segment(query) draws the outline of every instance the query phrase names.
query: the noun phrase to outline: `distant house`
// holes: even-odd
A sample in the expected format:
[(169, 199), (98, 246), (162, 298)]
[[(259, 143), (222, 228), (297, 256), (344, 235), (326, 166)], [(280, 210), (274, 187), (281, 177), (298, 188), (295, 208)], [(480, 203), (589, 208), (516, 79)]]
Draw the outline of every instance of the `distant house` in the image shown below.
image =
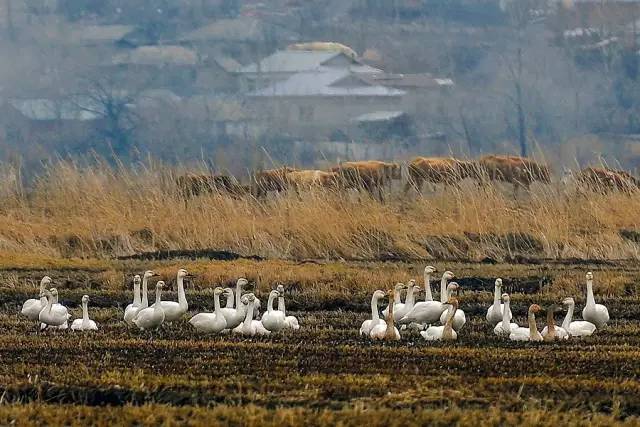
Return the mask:
[(326, 136), (335, 129), (354, 125), (353, 119), (368, 113), (379, 111), (394, 111), (402, 108), (402, 102), (405, 91), (376, 84), (347, 68), (327, 69), (322, 67), (313, 71), (298, 72), (283, 80), (277, 81), (264, 88), (248, 93), (249, 102), (254, 109), (255, 113), (273, 125), (298, 136), (313, 137)]
[(609, 33), (617, 33), (619, 29), (640, 20), (640, 0), (555, 0), (555, 12), (553, 18), (548, 20), (548, 25), (555, 31), (557, 35), (562, 34), (566, 31), (603, 31)]
[(291, 50), (280, 50), (256, 63), (240, 68), (236, 73), (240, 78), (240, 86), (246, 90), (252, 90), (264, 88), (275, 83), (284, 81), (298, 73), (316, 73), (326, 71), (348, 71), (355, 74), (364, 73), (370, 74), (382, 71), (364, 64), (357, 59), (350, 56), (341, 51), (313, 51)]

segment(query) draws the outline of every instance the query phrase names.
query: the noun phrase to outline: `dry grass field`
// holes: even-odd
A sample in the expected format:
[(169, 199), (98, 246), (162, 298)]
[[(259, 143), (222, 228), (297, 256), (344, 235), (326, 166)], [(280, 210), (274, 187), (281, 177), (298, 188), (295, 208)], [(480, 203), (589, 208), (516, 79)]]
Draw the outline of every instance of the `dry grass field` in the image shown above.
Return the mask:
[[(534, 186), (531, 193), (514, 198), (509, 187), (493, 186), (482, 189), (466, 183), (459, 189), (404, 197), (393, 191), (384, 204), (354, 193), (315, 192), (257, 199), (208, 194), (185, 203), (176, 192), (174, 175), (159, 165), (145, 165), (135, 169), (100, 167), (85, 168), (61, 161), (27, 190), (8, 184), (2, 188), (0, 211), (0, 425), (273, 425), (282, 426), (507, 425), (640, 425), (640, 268), (638, 264), (640, 195), (596, 194), (556, 185)], [(190, 315), (213, 307), (212, 287), (233, 284), (238, 277), (248, 277), (252, 290), (263, 300), (280, 283), (287, 289), (287, 308), (303, 325), (300, 331), (250, 339), (234, 336), (207, 336), (196, 333), (184, 319), (153, 335), (125, 326), (122, 308), (131, 301), (131, 276), (153, 267), (168, 284), (165, 298), (176, 300), (175, 271), (182, 266), (196, 276), (186, 287)], [(455, 343), (429, 343), (408, 331), (398, 343), (374, 343), (357, 335), (361, 322), (368, 317), (371, 292), (413, 278), (420, 281), (426, 263), (454, 271), (462, 288), (459, 298), (469, 320)], [(496, 277), (503, 277), (517, 323), (524, 324), (527, 306), (534, 302), (546, 307), (573, 295), (579, 313), (585, 301), (584, 273), (594, 271), (596, 300), (608, 306), (612, 322), (592, 337), (553, 343), (515, 343), (495, 336), (484, 320)], [(18, 315), (23, 300), (36, 296), (38, 281), (45, 273), (55, 278), (62, 302), (78, 317), (81, 295), (90, 294), (90, 316), (101, 325), (97, 333), (80, 334), (69, 331), (36, 332), (36, 325)], [(223, 249), (228, 260), (209, 260)], [(178, 260), (176, 250), (186, 250)]]

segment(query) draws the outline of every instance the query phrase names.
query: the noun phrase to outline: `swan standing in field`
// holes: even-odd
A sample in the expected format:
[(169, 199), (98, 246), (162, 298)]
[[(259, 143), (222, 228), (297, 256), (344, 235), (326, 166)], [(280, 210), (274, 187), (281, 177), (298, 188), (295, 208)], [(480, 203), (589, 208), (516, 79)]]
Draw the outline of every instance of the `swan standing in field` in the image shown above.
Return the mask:
[(47, 305), (47, 298), (45, 294), (46, 287), (52, 284), (52, 279), (48, 276), (44, 276), (40, 282), (40, 299), (29, 299), (24, 302), (21, 310), (21, 314), (25, 316), (30, 320), (37, 321), (39, 318), (40, 311)]
[(90, 319), (88, 313), (88, 309), (89, 295), (83, 295), (82, 300), (82, 312), (83, 314), (81, 319), (76, 319), (72, 322), (71, 329), (74, 330), (86, 331), (91, 330), (98, 330), (96, 322)]
[(225, 318), (221, 312), (220, 302), (219, 297), (225, 291), (220, 287), (216, 287), (214, 290), (214, 313), (201, 313), (197, 314), (190, 319), (189, 322), (195, 329), (201, 332), (212, 333), (219, 333), (228, 327)]
[(245, 318), (242, 323), (233, 329), (233, 333), (250, 336), (259, 335), (261, 336), (270, 334), (270, 331), (266, 329), (261, 322), (253, 319), (253, 312), (255, 308), (255, 303), (256, 299), (254, 294), (250, 293), (242, 296), (240, 303), (247, 306)]
[(124, 320), (129, 326), (133, 325), (133, 319), (137, 313), (138, 309), (142, 304), (140, 292), (140, 288), (141, 278), (139, 275), (135, 275), (133, 279), (134, 289), (134, 295), (133, 302), (125, 308), (124, 316)]
[(394, 324), (395, 318), (394, 312), (395, 308), (395, 295), (393, 290), (388, 290), (389, 300), (389, 314), (386, 319), (387, 322), (379, 323), (372, 328), (370, 332), (370, 337), (375, 340), (395, 341), (400, 340), (400, 333)]
[(172, 301), (162, 301), (162, 306), (165, 316), (164, 322), (169, 323), (178, 320), (188, 311), (188, 305), (184, 289), (184, 279), (193, 277), (184, 269), (180, 269), (177, 274), (178, 302)]
[(424, 270), (424, 278), (425, 298), (425, 302), (432, 301), (433, 301), (432, 291), (431, 289), (430, 282), (431, 274), (432, 274), (437, 271), (435, 267), (431, 266), (426, 266)]
[(285, 329), (297, 330), (300, 328), (299, 323), (297, 318), (293, 316), (287, 316), (286, 313), (284, 295), (285, 290), (283, 285), (278, 285), (277, 289), (279, 293), (278, 304), (278, 310), (282, 312), (285, 316)]
[(139, 311), (133, 321), (139, 329), (143, 331), (145, 330), (156, 329), (162, 325), (165, 320), (165, 313), (161, 303), (161, 294), (164, 283), (163, 281), (158, 281), (156, 285), (156, 299), (154, 305), (151, 307), (144, 308)]
[(267, 306), (267, 311), (263, 315), (261, 321), (264, 327), (271, 332), (278, 332), (285, 327), (285, 316), (283, 312), (279, 310), (274, 309), (273, 306), (274, 300), (279, 297), (280, 293), (276, 290), (272, 290), (269, 295)]
[(247, 280), (243, 278), (239, 278), (236, 283), (235, 296), (235, 308), (229, 308), (227, 303), (227, 307), (221, 309), (221, 312), (225, 318), (227, 325), (227, 329), (233, 329), (240, 325), (245, 318), (247, 311), (248, 305), (241, 303), (242, 292), (242, 288), (248, 284)]
[(61, 329), (66, 329), (67, 322), (70, 316), (66, 307), (65, 307), (60, 304), (56, 304), (58, 294), (57, 289), (53, 288), (50, 290), (45, 290), (45, 294), (47, 298), (47, 304), (41, 311), (39, 314), (39, 320), (41, 323), (41, 329), (44, 329), (48, 327), (55, 327)]
[[(455, 331), (459, 331), (463, 327), (466, 322), (466, 317), (464, 311), (460, 309), (456, 309), (453, 321), (452, 326)], [(453, 291), (459, 291), (460, 287), (458, 283), (454, 282), (450, 282), (447, 287), (447, 299), (451, 298)], [(440, 322), (442, 326), (446, 323), (448, 316), (448, 311), (444, 310), (440, 317)]]
[(384, 292), (380, 290), (376, 290), (373, 294), (371, 301), (371, 319), (366, 320), (363, 322), (359, 331), (360, 335), (369, 336), (372, 328), (380, 323), (384, 323), (384, 320), (380, 319), (378, 311), (378, 301), (385, 296)]
[(581, 313), (584, 320), (592, 323), (598, 328), (602, 328), (610, 320), (608, 310), (604, 305), (595, 303), (593, 288), (593, 274), (589, 271), (586, 275), (587, 293), (587, 298), (586, 305)]
[[(403, 283), (397, 283), (394, 288), (394, 296), (393, 300), (395, 301), (394, 313), (397, 313), (399, 309), (405, 306), (406, 300), (404, 304), (401, 301), (401, 294), (402, 290), (406, 288)], [(389, 310), (389, 305), (383, 309), (382, 314), (385, 319), (387, 318)], [(409, 298), (409, 294), (408, 292), (406, 298)]]
[(143, 275), (142, 282), (142, 296), (140, 305), (134, 310), (133, 318), (132, 321), (133, 321), (139, 312), (144, 309), (149, 307), (148, 294), (148, 282), (150, 278), (160, 276), (151, 270), (147, 270)]
[[(438, 321), (442, 313), (445, 309), (444, 304), (447, 302), (431, 301), (417, 302), (411, 311), (401, 319), (398, 323), (403, 324), (417, 323), (422, 325), (426, 325), (434, 323)], [(455, 277), (453, 273), (449, 271), (445, 271), (442, 276), (440, 285), (441, 289), (441, 297), (445, 297), (447, 294), (447, 282)]]
[(569, 334), (564, 328), (556, 326), (554, 316), (556, 311), (560, 308), (555, 304), (547, 309), (547, 325), (543, 329), (541, 333), (545, 341), (550, 341), (564, 339), (569, 339)]
[[(494, 294), (494, 299), (493, 303), (487, 310), (486, 318), (488, 322), (491, 326), (494, 326), (503, 320), (503, 313), (504, 305), (500, 302), (502, 290), (502, 279), (498, 277), (495, 281)], [(508, 316), (509, 320), (513, 319), (512, 318), (512, 314), (509, 309)]]
[(457, 334), (453, 327), (454, 319), (458, 304), (457, 299), (452, 297), (446, 304), (444, 304), (447, 309), (446, 314), (448, 315), (444, 325), (440, 326), (430, 326), (425, 330), (420, 332), (420, 334), (424, 339), (429, 341), (444, 340), (457, 340)]
[(511, 314), (510, 305), (510, 298), (508, 294), (502, 293), (502, 299), (504, 304), (502, 321), (495, 325), (494, 329), (494, 333), (499, 336), (509, 336), (512, 330), (520, 327), (515, 323), (511, 323), (511, 319), (510, 312)]
[(575, 303), (573, 298), (570, 297), (563, 300), (563, 305), (567, 305), (567, 313), (563, 321), (562, 326), (569, 334), (570, 336), (574, 336), (579, 337), (592, 335), (595, 331), (596, 327), (593, 323), (586, 321), (572, 321), (573, 312), (574, 312)]
[(523, 327), (513, 328), (508, 338), (513, 341), (542, 341), (543, 339), (542, 335), (538, 332), (535, 318), (535, 314), (541, 310), (540, 306), (536, 304), (532, 304), (528, 310), (528, 327)]

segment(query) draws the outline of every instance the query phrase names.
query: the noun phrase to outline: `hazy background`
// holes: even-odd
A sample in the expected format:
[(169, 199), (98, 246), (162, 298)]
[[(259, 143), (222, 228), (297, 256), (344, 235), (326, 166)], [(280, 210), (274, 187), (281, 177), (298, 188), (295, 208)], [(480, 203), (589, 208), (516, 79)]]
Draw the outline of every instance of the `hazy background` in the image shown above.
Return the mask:
[[(640, 163), (640, 102), (638, 32), (640, 1), (426, 0), (166, 0), (0, 0), (0, 160), (20, 166), (26, 176), (57, 157), (96, 155), (128, 162), (152, 157), (171, 163), (208, 165), (212, 170), (241, 174), (251, 169), (285, 163), (308, 167), (322, 167), (339, 160), (372, 158), (405, 159), (417, 154), (474, 156), (494, 152), (543, 156), (557, 168), (607, 161), (634, 170)], [(341, 43), (329, 45), (290, 46), (296, 43), (317, 41)]]

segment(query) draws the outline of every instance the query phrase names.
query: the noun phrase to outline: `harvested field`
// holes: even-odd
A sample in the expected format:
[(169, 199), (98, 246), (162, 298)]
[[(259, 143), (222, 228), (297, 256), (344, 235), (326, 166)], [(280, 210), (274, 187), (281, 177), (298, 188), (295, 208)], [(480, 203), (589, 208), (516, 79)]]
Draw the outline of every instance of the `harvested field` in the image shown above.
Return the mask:
[[(408, 332), (400, 342), (380, 344), (358, 337), (359, 324), (368, 316), (370, 295), (375, 288), (386, 289), (390, 283), (420, 278), (424, 263), (336, 263), (244, 260), (224, 261), (95, 261), (51, 260), (40, 270), (20, 261), (0, 260), (3, 266), (0, 277), (0, 424), (78, 425), (146, 422), (169, 425), (354, 425), (465, 424), (589, 425), (638, 424), (640, 412), (640, 348), (639, 267), (631, 262), (600, 264), (513, 264), (433, 263), (439, 270), (452, 269), (463, 287), (459, 300), (469, 320), (456, 343), (429, 343)], [(190, 314), (212, 308), (211, 286), (232, 284), (238, 276), (247, 276), (261, 300), (278, 284), (286, 286), (288, 310), (300, 319), (301, 331), (251, 339), (234, 336), (206, 336), (195, 333), (185, 321), (167, 327), (158, 335), (127, 328), (122, 320), (122, 308), (131, 298), (130, 276), (152, 266), (168, 283), (166, 298), (176, 300), (174, 272), (182, 265), (197, 276), (187, 289)], [(612, 322), (592, 337), (553, 343), (516, 343), (495, 336), (483, 318), (492, 298), (493, 280), (500, 275), (512, 297), (512, 309), (517, 322), (524, 325), (526, 309), (533, 301), (545, 306), (573, 295), (579, 312), (584, 304), (584, 272), (594, 271), (596, 300), (608, 306)], [(62, 300), (77, 317), (80, 296), (91, 294), (90, 313), (102, 328), (98, 333), (80, 334), (62, 330), (37, 334), (34, 323), (18, 316), (21, 302), (37, 293), (37, 282), (46, 273), (57, 279)]]

